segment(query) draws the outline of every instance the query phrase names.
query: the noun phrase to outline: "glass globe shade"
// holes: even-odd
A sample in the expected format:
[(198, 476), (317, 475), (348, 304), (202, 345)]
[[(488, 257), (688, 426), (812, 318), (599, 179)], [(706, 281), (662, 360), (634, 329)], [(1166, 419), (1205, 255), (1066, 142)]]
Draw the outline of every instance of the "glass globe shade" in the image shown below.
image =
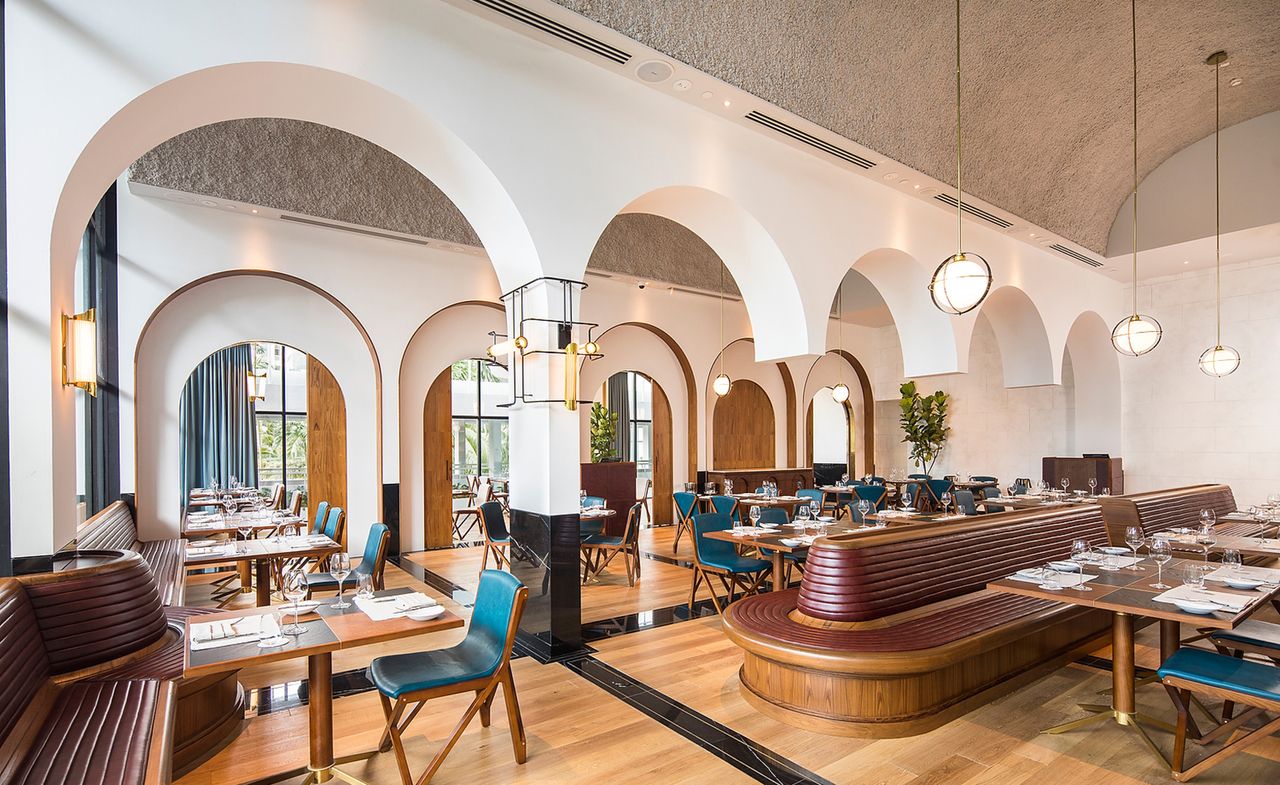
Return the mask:
[(988, 293), (992, 280), (990, 268), (985, 259), (977, 254), (960, 252), (944, 260), (936, 270), (929, 285), (931, 296), (936, 307), (948, 314), (957, 315), (965, 313), (977, 307)]
[(1162, 329), (1158, 321), (1148, 315), (1134, 314), (1121, 321), (1113, 328), (1111, 340), (1116, 351), (1128, 356), (1139, 356), (1150, 352), (1161, 341)]
[(1201, 371), (1208, 375), (1219, 378), (1233, 373), (1239, 366), (1241, 358), (1239, 352), (1231, 347), (1218, 345), (1203, 352), (1199, 358), (1199, 366)]
[(721, 373), (714, 378), (712, 388), (716, 395), (723, 397), (729, 393), (731, 386), (731, 379), (725, 374)]
[(840, 383), (835, 386), (832, 390), (832, 398), (838, 403), (844, 403), (850, 398), (850, 391), (847, 385)]

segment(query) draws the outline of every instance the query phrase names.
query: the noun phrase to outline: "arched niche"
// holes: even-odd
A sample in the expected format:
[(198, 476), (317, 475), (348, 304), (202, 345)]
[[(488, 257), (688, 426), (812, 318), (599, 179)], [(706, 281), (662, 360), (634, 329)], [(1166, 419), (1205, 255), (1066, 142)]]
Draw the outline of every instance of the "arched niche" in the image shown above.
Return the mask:
[(723, 370), (735, 384), (739, 379), (750, 381), (762, 390), (770, 410), (769, 415), (777, 425), (773, 430), (775, 442), (774, 453), (768, 465), (763, 467), (734, 467), (739, 468), (766, 468), (795, 466), (798, 461), (796, 387), (789, 369), (785, 363), (758, 362), (755, 358), (752, 338), (741, 338), (731, 342), (714, 358), (705, 380), (705, 396), (708, 428), (707, 447), (707, 467), (714, 469), (720, 467), (715, 450), (720, 438), (716, 434), (713, 414), (722, 398), (716, 395), (712, 387), (712, 380)]
[(1044, 322), (1035, 304), (1025, 292), (1015, 286), (1002, 286), (991, 291), (981, 305), (979, 313), (987, 318), (996, 336), (1002, 360), (1004, 386), (1011, 388), (1056, 384), (1053, 357)]
[[(850, 452), (854, 455), (854, 465), (850, 467), (850, 474), (856, 476), (875, 473), (875, 401), (870, 379), (863, 365), (852, 353), (842, 349), (835, 349), (820, 357), (810, 366), (802, 388), (802, 398), (807, 406), (822, 389), (844, 384), (850, 389), (847, 403), (852, 425)], [(806, 456), (812, 456), (812, 449), (808, 442), (810, 430), (806, 416)]]
[[(443, 455), (427, 454), (440, 450), (427, 450), (428, 432), (425, 411), (429, 404), (428, 393), (443, 375), (447, 390), (449, 370), (454, 362), (468, 358), (484, 357), (490, 342), (489, 331), (506, 332), (505, 311), (498, 303), (469, 301), (449, 306), (433, 314), (420, 325), (411, 338), (401, 359), (399, 378), (399, 448), (401, 471), (400, 504), (400, 541), (402, 550), (420, 550), (430, 545), (441, 546), (443, 542), (428, 543), (428, 514), (436, 518), (431, 530), (438, 531), (442, 523), (446, 528), (451, 515), (451, 495), (442, 492), (438, 477), (452, 475), (441, 467), (452, 459), (448, 451)], [(440, 462), (429, 473), (428, 461)], [(447, 406), (443, 417), (452, 417)], [(434, 490), (429, 495), (427, 486), (430, 482)]]
[[(676, 477), (682, 477), (675, 470), (674, 463), (678, 452), (673, 446), (675, 429), (671, 398), (658, 381), (644, 372), (629, 368), (610, 373), (601, 383), (582, 387), (583, 391), (592, 390), (593, 401), (609, 406), (607, 386), (617, 377), (628, 374), (633, 374), (650, 382), (652, 392), (650, 417), (651, 427), (652, 499), (652, 525), (668, 525), (674, 522), (672, 497), (675, 487)], [(581, 461), (585, 463), (591, 461), (590, 440), (590, 408), (584, 407), (583, 412)], [(638, 487), (637, 494), (643, 489)]]
[(145, 540), (178, 536), (182, 505), (178, 477), (178, 407), (183, 386), (198, 362), (220, 348), (252, 340), (290, 345), (316, 358), (332, 373), (345, 398), (346, 422), (347, 547), (353, 554), (362, 552), (370, 525), (381, 518), (380, 401), (380, 374), (376, 357), (361, 326), (339, 302), (299, 280), (277, 273), (244, 271), (209, 277), (183, 287), (157, 308), (140, 334), (135, 355), (137, 509), (140, 534)]
[[(883, 299), (889, 310), (901, 344), (905, 377), (966, 371), (967, 358), (959, 353), (956, 329), (952, 319), (934, 306), (928, 292), (928, 284), (933, 271), (928, 269), (911, 255), (895, 248), (878, 248), (865, 253), (853, 262), (852, 269), (868, 280)], [(837, 280), (832, 285), (833, 294), (839, 284)], [(841, 281), (847, 271), (841, 270)]]
[[(857, 417), (850, 400), (836, 401), (832, 395), (833, 387), (823, 387), (818, 389), (808, 401), (806, 408), (806, 453), (807, 465), (815, 467), (821, 464), (839, 464), (845, 467), (844, 472), (851, 475), (862, 476), (856, 469), (858, 461), (856, 446)], [(815, 483), (820, 479), (815, 474)]]
[(1110, 343), (1110, 328), (1100, 314), (1088, 310), (1076, 318), (1068, 334), (1064, 354), (1069, 364), (1074, 383), (1074, 453), (1108, 453), (1119, 456), (1121, 449), (1121, 389), (1119, 357)]
[(773, 448), (776, 430), (773, 410), (768, 394), (751, 379), (736, 379), (729, 392), (715, 403), (712, 416), (713, 438), (713, 458), (712, 471), (769, 468), (770, 459), (775, 457)]

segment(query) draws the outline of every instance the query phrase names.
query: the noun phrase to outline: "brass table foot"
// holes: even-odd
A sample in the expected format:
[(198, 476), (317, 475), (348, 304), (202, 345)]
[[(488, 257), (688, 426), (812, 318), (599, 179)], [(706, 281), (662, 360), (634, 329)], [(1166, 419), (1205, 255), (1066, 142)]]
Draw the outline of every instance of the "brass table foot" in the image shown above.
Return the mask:
[(1137, 712), (1130, 713), (1117, 711), (1110, 706), (1091, 704), (1080, 704), (1079, 708), (1091, 713), (1088, 716), (1067, 722), (1042, 731), (1046, 734), (1058, 734), (1101, 721), (1112, 720), (1118, 725), (1136, 732), (1146, 746), (1166, 768), (1171, 768), (1169, 762), (1152, 739), (1144, 725), (1171, 733), (1176, 730), (1169, 724)]

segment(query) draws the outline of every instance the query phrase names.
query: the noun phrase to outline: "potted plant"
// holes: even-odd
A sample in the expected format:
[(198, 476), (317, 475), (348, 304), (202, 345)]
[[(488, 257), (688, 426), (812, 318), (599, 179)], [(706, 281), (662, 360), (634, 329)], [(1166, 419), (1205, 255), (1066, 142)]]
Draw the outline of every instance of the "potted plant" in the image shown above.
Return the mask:
[(904, 431), (903, 442), (910, 445), (909, 458), (920, 466), (922, 473), (929, 474), (945, 443), (950, 430), (946, 423), (949, 400), (948, 394), (940, 390), (926, 396), (919, 395), (914, 380), (900, 385), (900, 423)]
[(614, 447), (616, 435), (618, 416), (616, 412), (610, 412), (601, 402), (595, 402), (592, 407), (590, 417), (590, 439), (591, 459), (593, 463), (607, 461), (615, 457)]

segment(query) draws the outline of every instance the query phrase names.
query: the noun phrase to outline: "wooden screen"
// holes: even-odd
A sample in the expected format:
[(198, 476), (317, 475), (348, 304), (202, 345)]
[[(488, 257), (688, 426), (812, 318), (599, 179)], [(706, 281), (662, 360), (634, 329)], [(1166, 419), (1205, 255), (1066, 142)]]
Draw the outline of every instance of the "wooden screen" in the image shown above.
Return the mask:
[(452, 546), (452, 457), (453, 453), (452, 432), (451, 367), (446, 367), (431, 384), (425, 400), (423, 418), (423, 457), (424, 477), (423, 494), (425, 533), (425, 548), (444, 548)]
[(672, 494), (674, 489), (673, 470), (673, 432), (672, 413), (670, 404), (663, 390), (655, 382), (652, 386), (652, 460), (653, 482), (651, 510), (654, 525), (665, 525), (673, 523)]
[[(328, 501), (331, 507), (347, 508), (347, 443), (345, 402), (341, 389), (333, 376), (323, 364), (308, 355), (307, 362), (307, 476), (308, 505), (313, 511), (321, 501)], [(348, 510), (348, 529), (350, 525), (350, 514)], [(346, 545), (345, 528), (343, 539)]]
[(730, 393), (715, 401), (713, 419), (713, 454), (715, 469), (772, 468), (776, 464), (775, 441), (775, 420), (771, 402), (764, 390), (752, 381), (740, 379), (733, 381)]

